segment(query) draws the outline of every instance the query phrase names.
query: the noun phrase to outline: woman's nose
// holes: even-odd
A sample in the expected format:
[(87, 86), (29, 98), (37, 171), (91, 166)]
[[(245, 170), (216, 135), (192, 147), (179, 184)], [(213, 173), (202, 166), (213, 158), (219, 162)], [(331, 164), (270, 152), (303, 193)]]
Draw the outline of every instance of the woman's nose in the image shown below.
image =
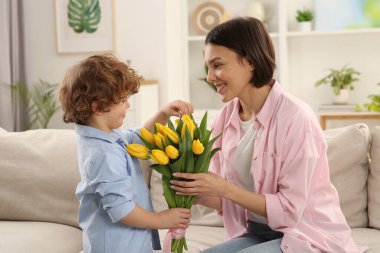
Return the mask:
[(207, 77), (207, 81), (210, 82), (216, 81), (215, 80), (216, 78), (214, 72), (212, 70), (208, 69)]

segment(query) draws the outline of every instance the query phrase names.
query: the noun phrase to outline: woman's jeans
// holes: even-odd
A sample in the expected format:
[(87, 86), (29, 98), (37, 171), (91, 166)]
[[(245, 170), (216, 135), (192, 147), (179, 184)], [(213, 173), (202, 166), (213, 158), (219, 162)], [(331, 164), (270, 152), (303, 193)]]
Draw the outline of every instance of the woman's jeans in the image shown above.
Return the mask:
[(283, 235), (283, 233), (271, 230), (268, 225), (251, 221), (248, 221), (247, 225), (247, 232), (241, 236), (230, 240), (223, 243), (215, 246), (203, 251), (203, 253), (282, 253), (280, 246)]

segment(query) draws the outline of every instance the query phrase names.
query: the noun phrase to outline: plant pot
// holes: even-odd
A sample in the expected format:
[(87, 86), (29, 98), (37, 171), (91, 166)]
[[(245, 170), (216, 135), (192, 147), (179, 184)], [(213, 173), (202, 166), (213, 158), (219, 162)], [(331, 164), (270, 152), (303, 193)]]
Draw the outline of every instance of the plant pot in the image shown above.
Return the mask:
[(335, 95), (334, 100), (333, 98), (333, 103), (335, 104), (344, 105), (342, 104), (347, 104), (349, 100), (350, 95), (349, 91), (351, 90), (348, 89), (341, 89), (339, 95)]
[(312, 30), (312, 22), (310, 21), (306, 21), (308, 22), (300, 22), (298, 23), (299, 27), (299, 30), (303, 32), (308, 32)]

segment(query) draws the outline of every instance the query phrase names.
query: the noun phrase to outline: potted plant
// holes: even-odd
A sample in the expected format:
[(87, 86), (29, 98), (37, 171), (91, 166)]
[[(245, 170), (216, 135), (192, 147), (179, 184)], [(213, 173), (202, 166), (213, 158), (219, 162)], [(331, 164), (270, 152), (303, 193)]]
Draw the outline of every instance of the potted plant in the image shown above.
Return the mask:
[(296, 15), (296, 20), (298, 21), (299, 25), (301, 31), (311, 31), (312, 26), (311, 23), (314, 17), (314, 13), (310, 9), (304, 8), (301, 10), (297, 10)]
[[(368, 111), (380, 112), (380, 94), (372, 94), (367, 97), (371, 100), (370, 101), (369, 103), (365, 103), (364, 106)], [(358, 104), (356, 106), (356, 110), (358, 111), (362, 111), (362, 107)], [(379, 85), (380, 85), (380, 83), (376, 84)]]
[(360, 75), (358, 71), (353, 68), (349, 67), (346, 65), (339, 69), (334, 69), (330, 68), (328, 74), (324, 77), (316, 82), (315, 85), (317, 87), (323, 84), (330, 84), (333, 89), (335, 96), (333, 102), (335, 104), (347, 104), (349, 97), (349, 91), (354, 89), (353, 82), (360, 80), (356, 77)]
[(25, 83), (19, 82), (10, 84), (10, 88), (18, 94), (20, 98), (22, 103), (26, 110), (28, 115), (28, 124), (25, 130), (42, 128), (47, 128), (49, 122), (51, 118), (54, 114), (59, 108), (55, 98), (55, 92), (58, 84), (52, 84), (40, 79), (38, 83), (34, 84), (32, 87), (28, 87)]

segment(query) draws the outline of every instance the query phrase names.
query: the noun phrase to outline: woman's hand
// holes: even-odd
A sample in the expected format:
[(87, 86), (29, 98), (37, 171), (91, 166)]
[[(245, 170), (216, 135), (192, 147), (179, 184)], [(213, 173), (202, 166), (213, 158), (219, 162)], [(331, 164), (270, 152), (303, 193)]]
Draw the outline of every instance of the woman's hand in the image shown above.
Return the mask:
[(224, 197), (227, 191), (228, 191), (229, 183), (224, 179), (220, 176), (211, 172), (206, 173), (199, 173), (195, 174), (189, 173), (174, 173), (173, 176), (179, 178), (189, 179), (193, 181), (187, 181), (171, 180), (171, 188), (175, 190), (176, 194), (183, 195), (198, 195), (211, 196)]

